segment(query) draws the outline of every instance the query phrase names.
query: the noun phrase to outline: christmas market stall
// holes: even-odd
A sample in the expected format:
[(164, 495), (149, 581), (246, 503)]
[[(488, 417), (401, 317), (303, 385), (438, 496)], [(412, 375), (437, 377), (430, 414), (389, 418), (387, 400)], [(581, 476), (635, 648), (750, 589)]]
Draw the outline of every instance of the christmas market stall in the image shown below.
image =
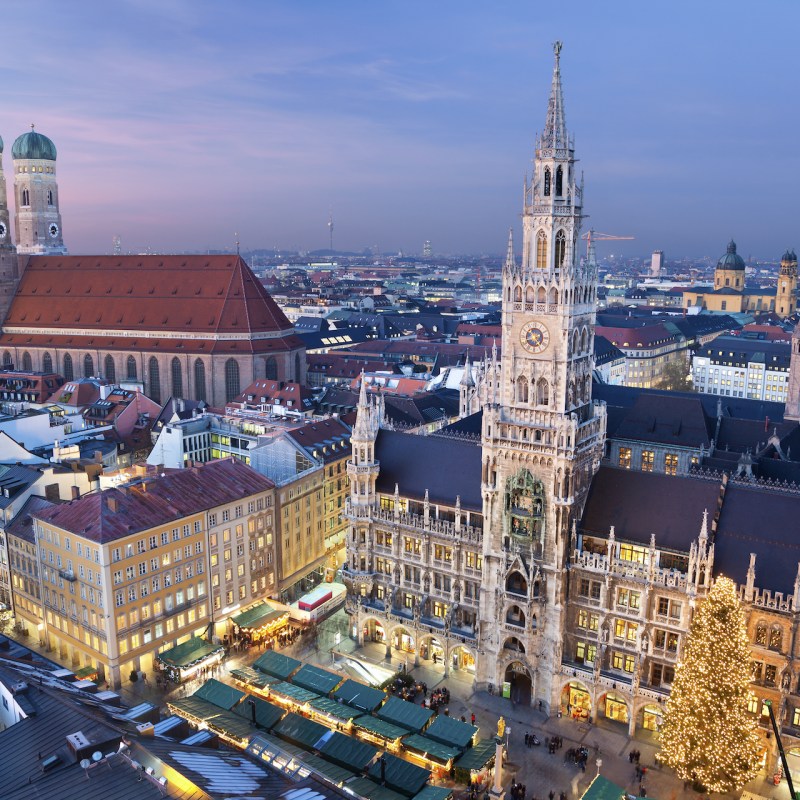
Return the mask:
[(265, 600), (231, 618), (237, 632), (237, 638), (251, 644), (256, 644), (266, 639), (268, 641), (275, 638), (279, 633), (289, 622), (289, 612), (277, 609)]
[(165, 672), (169, 680), (175, 683), (181, 683), (196, 676), (203, 668), (215, 666), (221, 662), (224, 655), (224, 646), (216, 645), (198, 637), (191, 637), (190, 639), (157, 655), (156, 662), (157, 667)]

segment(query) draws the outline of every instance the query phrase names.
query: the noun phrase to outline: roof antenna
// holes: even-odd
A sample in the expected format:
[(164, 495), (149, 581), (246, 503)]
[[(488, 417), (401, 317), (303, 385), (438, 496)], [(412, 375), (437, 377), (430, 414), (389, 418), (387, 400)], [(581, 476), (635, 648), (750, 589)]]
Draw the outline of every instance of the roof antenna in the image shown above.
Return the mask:
[(237, 257), (240, 253), (240, 247), (239, 236), (238, 232), (235, 232), (235, 239), (236, 251)]

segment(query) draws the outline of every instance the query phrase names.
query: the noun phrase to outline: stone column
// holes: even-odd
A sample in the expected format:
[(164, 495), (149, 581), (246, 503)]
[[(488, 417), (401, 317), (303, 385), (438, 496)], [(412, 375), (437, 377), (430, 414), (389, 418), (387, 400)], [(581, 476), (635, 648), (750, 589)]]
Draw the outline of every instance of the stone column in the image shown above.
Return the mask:
[(491, 792), (491, 796), (497, 800), (503, 800), (505, 794), (502, 786), (503, 780), (503, 761), (504, 745), (501, 738), (495, 736), (496, 748), (494, 774), (494, 783)]

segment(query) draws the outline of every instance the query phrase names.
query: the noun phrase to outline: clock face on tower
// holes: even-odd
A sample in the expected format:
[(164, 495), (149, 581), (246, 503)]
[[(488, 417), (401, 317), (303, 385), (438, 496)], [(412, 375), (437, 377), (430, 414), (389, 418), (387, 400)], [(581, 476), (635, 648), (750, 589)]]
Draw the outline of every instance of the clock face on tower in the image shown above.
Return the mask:
[(57, 238), (59, 231), (58, 224), (52, 223), (48, 229), (49, 234), (51, 238)]
[(7, 228), (4, 222), (0, 222), (0, 239), (4, 239), (6, 237), (7, 233)]
[(540, 322), (529, 322), (524, 325), (520, 332), (520, 341), (525, 350), (531, 353), (536, 354), (543, 352), (548, 346), (550, 339), (550, 334), (546, 327)]

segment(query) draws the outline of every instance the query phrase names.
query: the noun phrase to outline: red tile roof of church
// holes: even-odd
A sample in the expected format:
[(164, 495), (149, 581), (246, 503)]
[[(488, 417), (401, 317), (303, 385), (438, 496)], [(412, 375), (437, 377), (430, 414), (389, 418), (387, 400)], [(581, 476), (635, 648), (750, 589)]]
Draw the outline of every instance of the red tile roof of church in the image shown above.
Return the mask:
[[(238, 255), (180, 255), (176, 256), (48, 256), (30, 257), (4, 325), (5, 337), (17, 337), (8, 344), (47, 344), (43, 337), (51, 329), (73, 329), (80, 332), (80, 346), (86, 345), (85, 337), (97, 330), (95, 346), (111, 348), (109, 331), (156, 331), (207, 334), (244, 334), (271, 333), (293, 338), (293, 326), (244, 261)], [(52, 333), (53, 346), (69, 346), (65, 336)], [(37, 328), (41, 334), (33, 335), (19, 332), (18, 328)], [(171, 340), (161, 340), (163, 349), (173, 349), (176, 343)], [(128, 337), (117, 344), (121, 349), (128, 349), (132, 341)], [(220, 341), (207, 345), (217, 351)], [(187, 350), (195, 351), (194, 343), (187, 343)], [(289, 346), (302, 346), (298, 339)]]

